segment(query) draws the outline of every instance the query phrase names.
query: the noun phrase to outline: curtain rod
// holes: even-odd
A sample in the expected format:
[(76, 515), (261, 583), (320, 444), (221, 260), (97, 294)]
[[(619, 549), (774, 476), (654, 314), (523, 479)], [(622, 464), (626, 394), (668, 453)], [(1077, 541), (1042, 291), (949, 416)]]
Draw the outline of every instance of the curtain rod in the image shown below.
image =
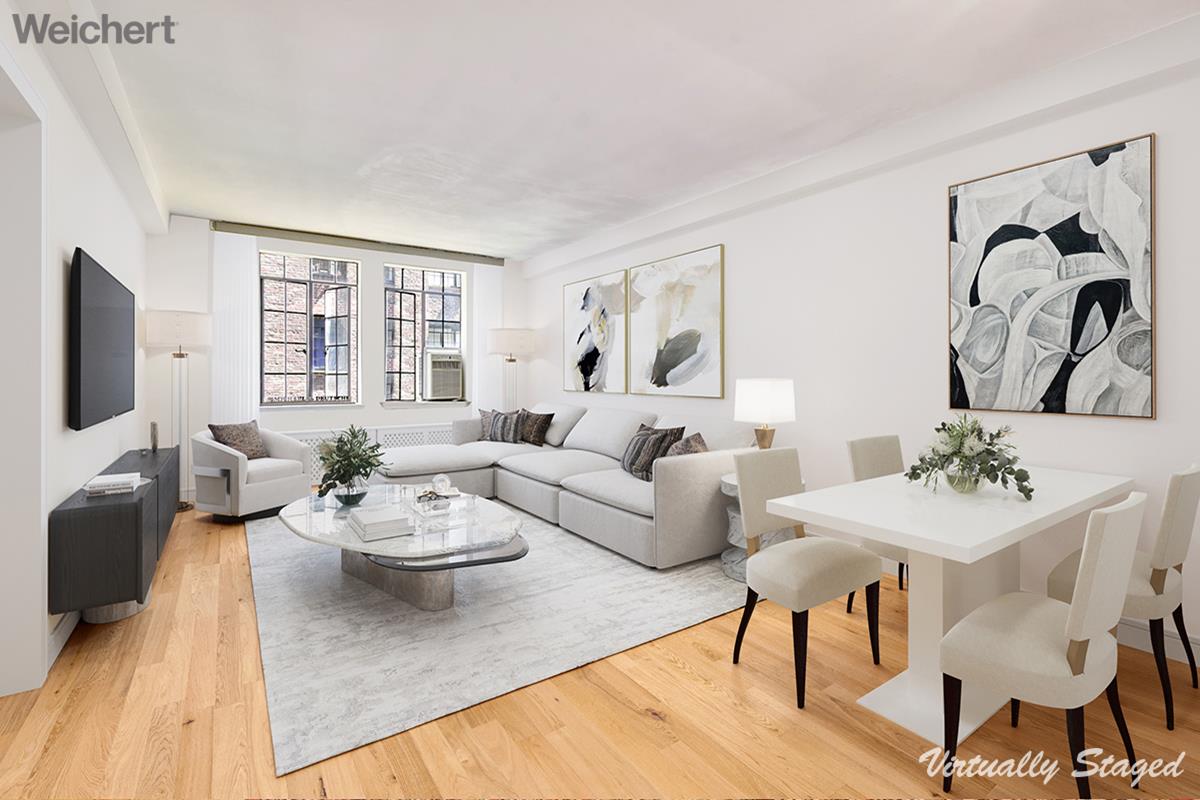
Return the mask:
[(493, 256), (350, 237), (306, 231), (218, 220), (209, 222), (212, 231), (255, 236), (260, 236), (335, 246), (339, 246), (481, 264), (504, 266), (504, 259)]

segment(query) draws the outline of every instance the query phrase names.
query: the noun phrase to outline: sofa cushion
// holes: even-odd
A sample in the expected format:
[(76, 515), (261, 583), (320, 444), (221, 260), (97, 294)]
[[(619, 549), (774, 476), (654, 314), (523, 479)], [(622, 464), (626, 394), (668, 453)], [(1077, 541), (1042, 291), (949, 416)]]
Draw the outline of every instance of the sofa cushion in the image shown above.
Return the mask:
[(620, 469), (585, 473), (568, 477), (561, 481), (562, 487), (578, 495), (640, 515), (650, 517), (654, 516), (654, 483), (641, 480)]
[(585, 450), (619, 459), (623, 456), (627, 445), (641, 425), (653, 425), (656, 415), (628, 410), (605, 408), (589, 408), (564, 441), (564, 447), (579, 450)]
[(517, 443), (521, 441), (526, 412), (522, 409), (517, 411), (505, 412), (498, 411), (482, 412), (487, 417), (481, 417), (484, 425), (482, 439), (488, 441)]
[(478, 454), (489, 459), (489, 464), (493, 465), (507, 457), (516, 455), (541, 452), (544, 448), (525, 443), (518, 443), (483, 441), (476, 441), (457, 446), (458, 448), (472, 454)]
[(510, 456), (501, 460), (499, 466), (514, 473), (549, 484), (559, 485), (564, 478), (583, 473), (619, 468), (619, 463), (616, 459), (584, 450), (555, 449), (542, 452)]
[(521, 435), (521, 441), (538, 446), (545, 444), (546, 435), (553, 421), (554, 413), (536, 413), (526, 410)]
[(259, 483), (301, 475), (303, 471), (302, 462), (296, 460), (267, 457), (261, 457), (248, 460), (246, 471), (246, 483)]
[(383, 464), (380, 470), (384, 475), (391, 477), (402, 477), (410, 475), (421, 475), (489, 467), (494, 463), (494, 454), (478, 449), (479, 444), (503, 444), (487, 442), (475, 442), (457, 446), (441, 444), (404, 447), (386, 449), (382, 452)]
[(681, 440), (671, 445), (666, 452), (666, 456), (685, 455), (708, 452), (710, 451), (705, 440), (701, 434), (697, 432), (692, 434)]
[(586, 409), (578, 406), (550, 403), (538, 403), (529, 410), (536, 414), (552, 414), (553, 418), (545, 436), (545, 443), (556, 447), (562, 446), (566, 437), (583, 416)]
[(682, 438), (684, 430), (682, 427), (672, 428), (654, 428), (642, 424), (629, 442), (622, 456), (621, 465), (622, 469), (642, 481), (649, 482), (653, 477), (653, 466), (656, 459), (665, 455), (670, 447)]
[(732, 449), (756, 445), (752, 426), (744, 423), (738, 423), (725, 418), (696, 415), (683, 415), (672, 413), (661, 416), (655, 427), (663, 428), (681, 426), (685, 428), (685, 438), (697, 433), (701, 434), (709, 450)]

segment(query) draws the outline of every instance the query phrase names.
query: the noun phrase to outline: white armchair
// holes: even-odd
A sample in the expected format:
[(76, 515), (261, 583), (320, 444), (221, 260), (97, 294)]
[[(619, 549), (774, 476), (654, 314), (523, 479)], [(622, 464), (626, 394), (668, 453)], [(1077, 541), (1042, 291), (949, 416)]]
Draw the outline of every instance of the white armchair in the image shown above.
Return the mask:
[(311, 452), (306, 444), (281, 434), (261, 429), (260, 434), (269, 454), (266, 458), (249, 459), (239, 451), (215, 441), (208, 429), (192, 435), (193, 457), (193, 470), (196, 488), (196, 509), (220, 516), (238, 518), (273, 510), (305, 496), (311, 492)]

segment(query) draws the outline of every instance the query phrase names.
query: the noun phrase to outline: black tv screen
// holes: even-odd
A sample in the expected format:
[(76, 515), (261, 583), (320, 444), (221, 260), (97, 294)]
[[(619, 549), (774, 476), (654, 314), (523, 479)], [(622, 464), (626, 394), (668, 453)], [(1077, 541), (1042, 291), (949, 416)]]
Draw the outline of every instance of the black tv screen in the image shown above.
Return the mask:
[(135, 363), (135, 315), (134, 294), (80, 248), (76, 248), (72, 261), (70, 287), (69, 333), (70, 386), (69, 391), (69, 424), (72, 429), (81, 430), (134, 409)]

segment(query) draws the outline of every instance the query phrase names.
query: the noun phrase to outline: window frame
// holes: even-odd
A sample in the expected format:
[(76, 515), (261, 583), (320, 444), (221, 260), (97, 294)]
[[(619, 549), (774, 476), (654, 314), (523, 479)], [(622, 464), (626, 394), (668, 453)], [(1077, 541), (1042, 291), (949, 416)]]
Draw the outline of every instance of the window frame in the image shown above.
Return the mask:
[[(384, 297), (383, 365), (384, 385), (384, 403), (441, 403), (462, 401), (437, 401), (424, 399), (424, 362), (428, 350), (457, 353), (462, 359), (464, 371), (464, 385), (467, 372), (467, 327), (465, 298), (467, 288), (468, 272), (460, 270), (385, 262), (383, 279)], [(458, 320), (448, 321), (458, 326), (458, 345), (454, 347), (439, 346), (430, 349), (426, 297), (434, 295), (441, 299), (443, 309), (440, 318), (432, 321), (439, 325), (445, 325), (445, 297), (450, 296), (459, 298)], [(405, 288), (403, 274), (407, 270), (415, 271), (421, 275), (421, 289)], [(402, 380), (407, 375), (413, 375), (414, 390), (412, 398), (403, 398)], [(406, 322), (413, 324), (414, 338), (412, 346), (403, 344), (403, 326)], [(445, 292), (445, 278), (448, 274), (457, 276), (457, 294)], [(442, 276), (442, 286), (438, 289), (431, 289), (426, 276), (430, 273), (437, 273)], [(406, 348), (413, 351), (413, 371), (403, 369), (403, 352)], [(413, 315), (411, 319), (404, 316), (403, 305), (405, 294), (413, 298)], [(398, 343), (394, 345), (389, 333), (389, 324), (400, 329)], [(396, 370), (389, 368), (389, 352), (393, 349), (397, 350)], [(398, 316), (392, 316), (392, 297), (395, 296)], [(391, 396), (393, 375), (397, 378), (395, 397)], [(441, 342), (445, 342), (445, 330), (441, 327), (439, 334)], [(399, 275), (398, 283), (390, 283), (392, 275)]]
[[(257, 260), (259, 305), (259, 408), (280, 409), (313, 406), (355, 406), (361, 404), (361, 359), (358, 352), (358, 318), (361, 304), (359, 295), (362, 262), (357, 259), (260, 249)], [(315, 371), (313, 361), (313, 341), (316, 329), (313, 308), (313, 284), (327, 286), (326, 293), (338, 289), (348, 289), (346, 351), (347, 396), (343, 399), (323, 399), (314, 396), (314, 372), (320, 372), (324, 379), (328, 379), (329, 345), (325, 344), (324, 369)], [(305, 297), (305, 398), (296, 400), (268, 400), (266, 394), (266, 377), (282, 375), (284, 379), (284, 393), (286, 398), (288, 377), (302, 373), (288, 371), (288, 316), (299, 312), (288, 311), (287, 284), (295, 284), (305, 287)], [(341, 262), (354, 265), (354, 281), (345, 281), (313, 279), (313, 261)], [(284, 284), (284, 311), (266, 308), (266, 280)], [(267, 312), (284, 314), (283, 342), (267, 339)], [(283, 344), (283, 372), (267, 370), (266, 348), (268, 344)], [(263, 275), (263, 255), (281, 256), (285, 264), (282, 276)], [(307, 279), (288, 277), (286, 263), (287, 258), (307, 260)], [(321, 314), (322, 324), (330, 317)], [(339, 369), (334, 375), (344, 374)]]

